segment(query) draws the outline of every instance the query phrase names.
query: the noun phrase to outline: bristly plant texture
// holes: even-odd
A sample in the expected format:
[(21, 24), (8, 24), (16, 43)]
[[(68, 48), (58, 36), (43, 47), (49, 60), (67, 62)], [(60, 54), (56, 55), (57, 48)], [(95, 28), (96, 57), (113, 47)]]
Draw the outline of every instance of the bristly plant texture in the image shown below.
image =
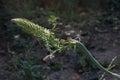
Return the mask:
[(45, 44), (49, 51), (52, 51), (48, 48), (52, 48), (50, 49), (54, 48), (58, 49), (56, 48), (60, 47), (59, 40), (55, 38), (54, 33), (53, 33), (49, 30), (38, 25), (31, 22), (26, 19), (22, 19), (18, 18), (17, 19), (13, 19), (11, 20), (17, 24), (17, 25), (21, 27), (21, 29), (25, 31), (26, 32), (30, 33), (35, 36), (41, 39), (45, 42)]
[(30, 33), (35, 36), (41, 39), (45, 42), (45, 45), (47, 49), (51, 54), (45, 57), (44, 60), (46, 60), (48, 58), (52, 58), (55, 53), (59, 51), (59, 52), (70, 48), (74, 46), (78, 46), (80, 51), (87, 55), (88, 57), (93, 63), (95, 65), (100, 69), (106, 73), (118, 79), (119, 80), (120, 80), (120, 75), (117, 74), (109, 71), (102, 66), (92, 55), (84, 45), (84, 44), (81, 43), (81, 42), (71, 39), (64, 41), (66, 40), (61, 40), (56, 38), (54, 34), (54, 33), (49, 30), (38, 25), (33, 23), (30, 21), (26, 19), (18, 18), (14, 18), (16, 19), (12, 19), (13, 22), (17, 24), (17, 25), (21, 27), (21, 29), (28, 33)]

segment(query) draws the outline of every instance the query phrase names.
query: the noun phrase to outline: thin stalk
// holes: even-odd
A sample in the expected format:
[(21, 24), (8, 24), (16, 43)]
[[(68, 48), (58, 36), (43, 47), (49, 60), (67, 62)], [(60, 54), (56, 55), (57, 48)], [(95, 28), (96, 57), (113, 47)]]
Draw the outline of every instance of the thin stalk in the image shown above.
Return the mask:
[(118, 79), (119, 80), (120, 80), (120, 75), (117, 74), (110, 71), (109, 71), (102, 66), (92, 55), (88, 50), (82, 43), (78, 42), (76, 44), (80, 49), (80, 51), (87, 55), (92, 62), (101, 70), (110, 75)]

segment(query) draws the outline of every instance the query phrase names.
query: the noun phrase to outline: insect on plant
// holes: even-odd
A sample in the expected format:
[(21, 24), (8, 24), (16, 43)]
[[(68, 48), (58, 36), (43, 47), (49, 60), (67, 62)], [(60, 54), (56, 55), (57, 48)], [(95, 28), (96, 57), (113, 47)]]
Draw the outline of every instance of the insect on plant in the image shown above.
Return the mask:
[(55, 53), (63, 51), (71, 48), (75, 46), (77, 46), (81, 52), (83, 52), (86, 56), (87, 54), (87, 57), (92, 61), (90, 62), (94, 62), (92, 63), (98, 67), (98, 68), (111, 76), (112, 76), (118, 79), (119, 80), (120, 80), (120, 75), (119, 75), (108, 70), (101, 65), (92, 55), (89, 51), (84, 45), (84, 44), (76, 40), (72, 39), (65, 40), (56, 38), (53, 32), (52, 32), (48, 29), (45, 28), (33, 23), (30, 21), (26, 19), (20, 18), (17, 18), (10, 20), (15, 23), (24, 31), (33, 35), (34, 36), (38, 37), (38, 38), (43, 40), (45, 46), (50, 53), (50, 54), (45, 57), (44, 60), (46, 60), (46, 59), (54, 57), (54, 55)]

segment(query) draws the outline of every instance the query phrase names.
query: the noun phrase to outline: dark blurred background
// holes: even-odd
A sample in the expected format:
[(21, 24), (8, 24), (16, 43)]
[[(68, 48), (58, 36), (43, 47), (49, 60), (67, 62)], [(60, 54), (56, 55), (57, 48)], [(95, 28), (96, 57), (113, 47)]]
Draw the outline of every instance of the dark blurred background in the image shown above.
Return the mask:
[[(13, 24), (10, 20), (13, 18), (25, 18), (49, 29), (51, 29), (55, 28), (54, 33), (55, 31), (56, 37), (66, 39), (71, 36), (74, 39), (81, 40), (85, 45), (93, 54), (100, 63), (105, 67), (107, 67), (115, 56), (117, 56), (117, 57), (114, 62), (115, 67), (112, 68), (113, 71), (119, 74), (120, 74), (120, 64), (119, 66), (120, 60), (120, 6), (120, 0), (0, 0), (0, 80), (30, 80), (25, 76), (21, 78), (21, 74), (17, 74), (24, 69), (24, 68), (20, 66), (24, 64), (21, 63), (25, 61), (28, 62), (31, 66), (38, 65), (42, 65), (42, 69), (45, 65), (51, 69), (44, 72), (49, 72), (46, 74), (42, 74), (42, 78), (47, 75), (48, 76), (43, 79), (39, 78), (31, 79), (32, 80), (105, 80), (116, 80), (107, 75), (102, 79), (100, 79), (102, 74), (102, 72), (98, 70), (95, 66), (92, 65), (84, 54), (80, 54), (76, 55), (74, 51), (69, 50), (58, 55), (56, 59), (50, 60), (46, 62), (42, 61), (42, 58), (48, 54), (42, 43), (39, 42), (38, 39), (22, 31), (21, 30), (17, 25)], [(37, 71), (40, 72), (40, 70)]]

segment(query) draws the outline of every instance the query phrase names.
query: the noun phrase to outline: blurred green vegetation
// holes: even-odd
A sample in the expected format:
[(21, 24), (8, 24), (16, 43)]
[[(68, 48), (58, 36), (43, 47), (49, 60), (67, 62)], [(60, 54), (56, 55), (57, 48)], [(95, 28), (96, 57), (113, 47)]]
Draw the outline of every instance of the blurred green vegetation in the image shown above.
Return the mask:
[[(2, 0), (3, 4), (4, 7), (6, 11), (7, 11), (5, 15), (8, 14), (10, 14), (13, 18), (16, 17), (26, 18), (40, 24), (41, 25), (45, 26), (49, 26), (49, 24), (48, 20), (51, 15), (51, 12), (54, 17), (54, 15), (56, 16), (57, 14), (58, 19), (62, 20), (63, 19), (67, 21), (80, 21), (84, 19), (85, 19), (86, 22), (90, 17), (91, 16), (92, 20), (95, 16), (93, 15), (102, 15), (103, 13), (101, 14), (100, 12), (101, 10), (106, 13), (107, 9), (108, 10), (109, 10), (108, 12), (112, 11), (116, 11), (120, 12), (118, 11), (120, 8), (120, 1), (118, 0), (107, 0), (105, 1), (101, 0), (95, 1), (97, 0), (86, 1), (88, 0), (82, 1), (84, 0), (59, 0), (61, 1), (53, 0), (11, 0), (13, 1)], [(95, 9), (93, 8), (98, 6), (99, 3), (99, 7)], [(94, 7), (91, 7), (91, 5), (94, 5)], [(96, 13), (92, 13), (95, 11), (96, 11)], [(109, 13), (107, 13), (107, 14), (111, 14)]]

